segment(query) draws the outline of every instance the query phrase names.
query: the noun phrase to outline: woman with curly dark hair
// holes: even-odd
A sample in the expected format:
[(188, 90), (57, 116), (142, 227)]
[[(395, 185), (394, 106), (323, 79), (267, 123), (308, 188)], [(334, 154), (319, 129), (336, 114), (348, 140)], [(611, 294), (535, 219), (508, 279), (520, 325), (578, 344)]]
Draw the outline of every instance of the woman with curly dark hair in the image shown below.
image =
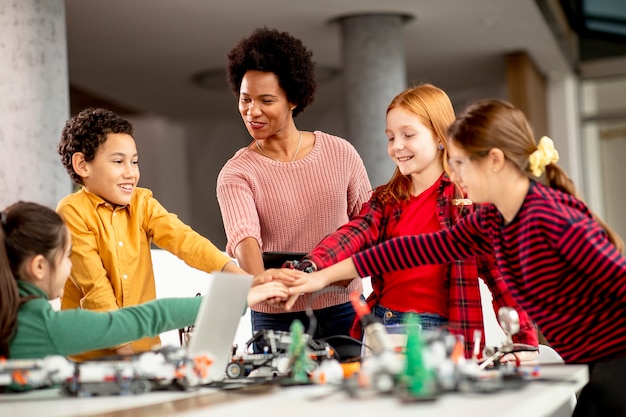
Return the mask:
[[(344, 139), (319, 131), (309, 132), (298, 129), (294, 120), (314, 99), (316, 84), (312, 52), (291, 34), (274, 29), (260, 28), (239, 42), (228, 54), (227, 75), (231, 89), (238, 98), (238, 106), (243, 121), (253, 141), (250, 145), (239, 150), (223, 167), (217, 180), (217, 193), (227, 236), (227, 253), (238, 260), (240, 266), (249, 273), (256, 275), (264, 271), (263, 252), (308, 252), (323, 238), (357, 214), (370, 195), (371, 187), (362, 160), (353, 146)], [(292, 321), (299, 318), (308, 327), (309, 322), (304, 311), (310, 306), (314, 311), (318, 324), (314, 337), (348, 334), (354, 313), (349, 300), (350, 291), (361, 291), (361, 282), (355, 280), (347, 287), (313, 297), (302, 297), (291, 314), (266, 303), (252, 306), (252, 330), (270, 329), (287, 331)]]

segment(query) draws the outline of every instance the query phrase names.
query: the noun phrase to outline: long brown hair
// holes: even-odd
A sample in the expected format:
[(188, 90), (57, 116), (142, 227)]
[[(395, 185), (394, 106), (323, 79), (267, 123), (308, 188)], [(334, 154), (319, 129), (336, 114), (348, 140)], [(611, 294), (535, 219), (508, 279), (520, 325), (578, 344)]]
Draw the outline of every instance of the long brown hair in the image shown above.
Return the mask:
[[(531, 127), (522, 111), (506, 101), (495, 99), (489, 99), (476, 102), (468, 107), (463, 113), (458, 116), (448, 131), (448, 138), (465, 151), (469, 157), (479, 158), (486, 156), (491, 148), (498, 148), (503, 152), (506, 159), (510, 161), (522, 172), (530, 178), (548, 186), (559, 190), (582, 200), (576, 188), (574, 183), (564, 170), (554, 162), (547, 165), (544, 173), (538, 178), (533, 175), (529, 167), (529, 157), (538, 147)], [(619, 251), (623, 253), (624, 243), (614, 230), (593, 213), (595, 221), (607, 232), (609, 240)]]
[[(444, 146), (440, 155), (446, 174), (450, 174), (447, 158), (448, 145), (446, 140), (448, 126), (454, 121), (455, 115), (451, 101), (445, 92), (431, 84), (425, 83), (410, 88), (400, 93), (392, 100), (387, 109), (387, 115), (393, 108), (400, 108), (416, 116), (422, 124), (430, 129), (434, 137)], [(407, 176), (403, 175), (397, 167), (389, 182), (376, 188), (372, 195), (383, 203), (407, 201), (410, 197), (411, 179)]]
[(27, 278), (22, 276), (24, 262), (36, 255), (42, 255), (49, 261), (51, 265), (55, 265), (55, 259), (67, 244), (69, 235), (62, 219), (54, 210), (35, 203), (23, 202), (18, 202), (0, 213), (0, 356), (8, 357), (10, 341), (14, 334), (17, 324), (17, 315), (20, 304), (27, 300), (20, 298), (16, 280)]

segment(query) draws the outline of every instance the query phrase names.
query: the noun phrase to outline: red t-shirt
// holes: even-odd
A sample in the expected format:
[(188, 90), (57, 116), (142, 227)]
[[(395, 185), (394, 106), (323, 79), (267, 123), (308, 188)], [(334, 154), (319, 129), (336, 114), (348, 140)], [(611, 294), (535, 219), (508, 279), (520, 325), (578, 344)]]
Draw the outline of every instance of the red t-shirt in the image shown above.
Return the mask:
[[(388, 308), (404, 312), (435, 313), (447, 318), (448, 307), (447, 303), (449, 290), (446, 285), (445, 274), (445, 265), (426, 265), (420, 267), (385, 273), (384, 278), (384, 290), (378, 304)], [(411, 198), (402, 209), (402, 216), (390, 232), (392, 237), (423, 234), (442, 230), (437, 215), (437, 191), (440, 186), (440, 179), (420, 194)]]

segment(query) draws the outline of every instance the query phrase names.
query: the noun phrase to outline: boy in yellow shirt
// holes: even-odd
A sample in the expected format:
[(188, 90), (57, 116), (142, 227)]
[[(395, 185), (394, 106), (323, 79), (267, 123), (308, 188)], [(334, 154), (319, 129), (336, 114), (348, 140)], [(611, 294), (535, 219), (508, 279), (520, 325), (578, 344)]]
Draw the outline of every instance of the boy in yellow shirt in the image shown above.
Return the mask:
[[(57, 210), (67, 223), (72, 236), (72, 269), (61, 300), (61, 309), (80, 308), (97, 311), (108, 311), (143, 303), (157, 298), (150, 250), (152, 243), (172, 253), (193, 267), (207, 272), (218, 271), (246, 273), (212, 243), (185, 224), (174, 214), (168, 212), (153, 196), (150, 190), (137, 187), (140, 176), (137, 151), (131, 123), (110, 110), (91, 108), (83, 111), (66, 122), (58, 148), (62, 162), (74, 182), (83, 187), (78, 191), (65, 197), (58, 203)], [(149, 350), (160, 343), (159, 337), (138, 340), (126, 345), (90, 352), (72, 359), (81, 360), (116, 354), (127, 354)]]

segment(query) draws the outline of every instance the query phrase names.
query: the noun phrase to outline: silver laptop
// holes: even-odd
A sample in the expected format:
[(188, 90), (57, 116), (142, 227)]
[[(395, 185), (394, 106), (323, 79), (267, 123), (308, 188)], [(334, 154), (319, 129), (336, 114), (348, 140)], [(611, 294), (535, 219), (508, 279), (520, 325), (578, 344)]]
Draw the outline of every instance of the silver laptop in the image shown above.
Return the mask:
[(247, 307), (247, 295), (252, 283), (253, 276), (249, 275), (220, 272), (213, 272), (198, 313), (187, 349), (190, 354), (197, 354), (203, 352), (210, 352), (214, 358), (214, 362), (209, 369), (209, 381), (222, 381), (225, 377), (225, 369), (231, 358), (233, 343), (240, 320)]

